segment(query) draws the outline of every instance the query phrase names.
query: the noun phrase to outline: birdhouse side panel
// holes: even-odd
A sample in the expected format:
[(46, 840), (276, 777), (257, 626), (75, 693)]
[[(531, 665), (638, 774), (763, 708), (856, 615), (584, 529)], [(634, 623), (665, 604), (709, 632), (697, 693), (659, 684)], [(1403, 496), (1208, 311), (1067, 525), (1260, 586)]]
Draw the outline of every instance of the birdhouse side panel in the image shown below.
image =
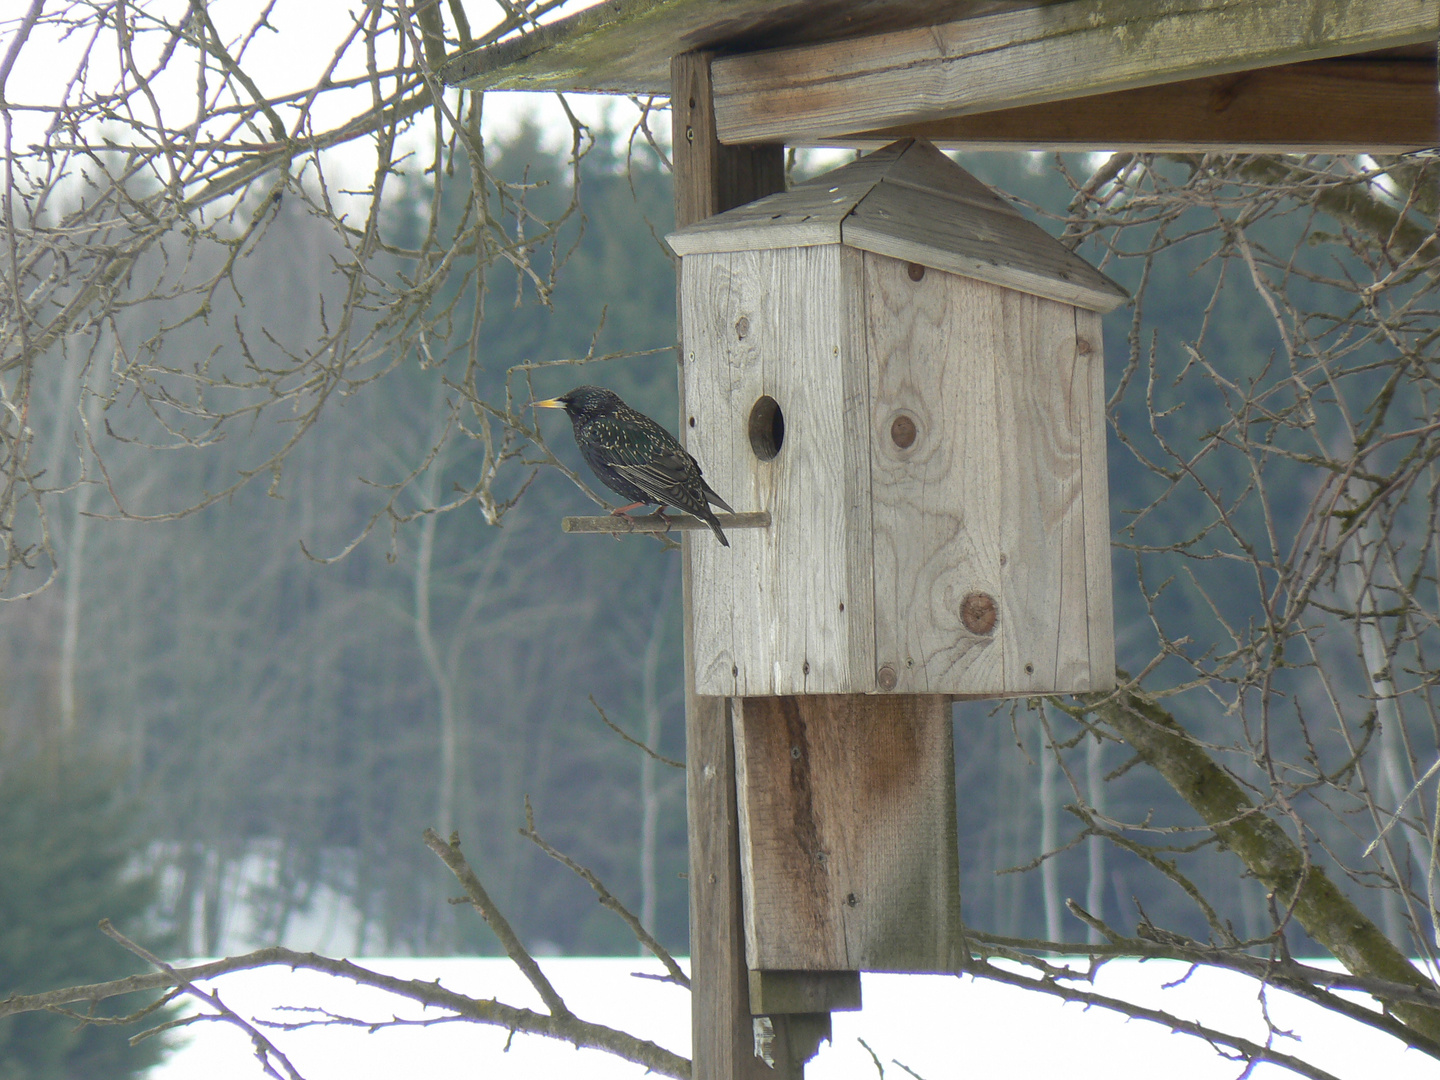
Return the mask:
[[(713, 486), (737, 508), (770, 511), (769, 529), (731, 531), (731, 549), (691, 545), (697, 692), (732, 696), (856, 691), (873, 687), (868, 470), (864, 423), (869, 408), (862, 342), (854, 335), (861, 257), (837, 244), (805, 248), (689, 255), (683, 260), (681, 298), (689, 443)], [(784, 425), (751, 422), (764, 398), (778, 406)], [(765, 438), (778, 440), (778, 451), (766, 460)]]
[(1088, 357), (1088, 403), (1081, 417), (1085, 432), (1082, 441), (1085, 545), (1091, 689), (1097, 691), (1114, 689), (1116, 682), (1111, 530), (1108, 491), (1107, 423), (1102, 318), (1099, 313), (1082, 309), (1076, 311), (1077, 349)]
[(997, 376), (1000, 369), (995, 329), (1001, 316), (1001, 288), (870, 252), (865, 259), (872, 393), (871, 427), (875, 557), (876, 663), (894, 676), (893, 690), (902, 693), (982, 693), (1005, 685), (1002, 638), (1012, 629), (997, 621), (1006, 555), (1001, 545), (1002, 477)]
[(1007, 555), (999, 619), (1014, 631), (1003, 635), (1006, 693), (1078, 692), (1097, 688), (1111, 678), (1107, 670), (1097, 670), (1108, 660), (1113, 669), (1113, 618), (1110, 613), (1109, 572), (1092, 581), (1093, 541), (1087, 541), (1087, 522), (1108, 518), (1108, 490), (1094, 464), (1104, 462), (1103, 406), (1095, 395), (1103, 355), (1092, 318), (1084, 318), (1097, 340), (1080, 336), (1080, 313), (1072, 306), (1004, 289), (1000, 330), (1002, 368), (998, 375), (1003, 507), (1001, 545)]

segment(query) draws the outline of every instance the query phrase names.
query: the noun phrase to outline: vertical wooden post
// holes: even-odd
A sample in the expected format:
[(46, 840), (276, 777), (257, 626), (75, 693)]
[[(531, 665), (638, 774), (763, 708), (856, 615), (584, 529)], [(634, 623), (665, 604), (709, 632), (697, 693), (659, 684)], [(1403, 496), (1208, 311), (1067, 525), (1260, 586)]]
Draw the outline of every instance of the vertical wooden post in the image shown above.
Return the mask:
[[(696, 696), (693, 664), (690, 550), (697, 537), (687, 533), (682, 542), (685, 655), (693, 1080), (784, 1079), (754, 1055), (754, 1036), (749, 1001), (741, 893), (734, 755), (729, 699)], [(783, 146), (721, 146), (716, 135), (710, 79), (711, 53), (691, 53), (672, 59), (673, 174), (677, 228), (784, 188)], [(688, 431), (682, 378), (679, 432)], [(685, 329), (680, 326), (682, 360)]]

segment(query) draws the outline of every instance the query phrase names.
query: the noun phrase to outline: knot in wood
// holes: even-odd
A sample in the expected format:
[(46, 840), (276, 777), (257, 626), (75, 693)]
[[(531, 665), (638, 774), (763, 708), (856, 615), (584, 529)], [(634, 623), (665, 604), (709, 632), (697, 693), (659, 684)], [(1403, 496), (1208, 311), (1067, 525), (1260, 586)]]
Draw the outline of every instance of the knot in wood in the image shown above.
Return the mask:
[(898, 681), (895, 669), (889, 665), (885, 665), (880, 668), (877, 673), (877, 682), (880, 688), (887, 691), (892, 690), (896, 687)]
[(908, 449), (914, 444), (917, 434), (917, 427), (913, 417), (902, 412), (893, 419), (890, 429), (890, 436), (895, 446), (900, 449)]
[(987, 593), (973, 592), (966, 595), (962, 601), (960, 612), (962, 622), (966, 629), (977, 635), (988, 635), (994, 630), (998, 614), (995, 600)]
[(750, 322), (747, 316), (742, 315), (735, 324), (735, 331), (739, 340), (743, 340), (748, 336), (750, 329)]

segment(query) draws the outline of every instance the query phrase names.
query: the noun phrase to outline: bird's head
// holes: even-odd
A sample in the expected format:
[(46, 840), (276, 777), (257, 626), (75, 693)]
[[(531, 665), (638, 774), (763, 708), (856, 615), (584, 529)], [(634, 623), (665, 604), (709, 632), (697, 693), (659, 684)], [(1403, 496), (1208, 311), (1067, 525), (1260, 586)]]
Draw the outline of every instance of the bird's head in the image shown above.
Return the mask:
[(532, 406), (538, 408), (555, 408), (564, 409), (572, 420), (587, 420), (612, 412), (623, 403), (614, 392), (602, 387), (583, 385), (575, 388), (555, 398), (532, 402)]

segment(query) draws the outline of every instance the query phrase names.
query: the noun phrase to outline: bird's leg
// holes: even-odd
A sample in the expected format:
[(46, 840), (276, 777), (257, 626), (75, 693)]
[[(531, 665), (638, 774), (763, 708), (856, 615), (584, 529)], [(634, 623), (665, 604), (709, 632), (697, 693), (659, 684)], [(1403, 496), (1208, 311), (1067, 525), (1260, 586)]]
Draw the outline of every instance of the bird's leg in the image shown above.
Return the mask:
[(648, 504), (644, 502), (634, 502), (623, 507), (610, 510), (611, 516), (627, 516), (629, 511)]

